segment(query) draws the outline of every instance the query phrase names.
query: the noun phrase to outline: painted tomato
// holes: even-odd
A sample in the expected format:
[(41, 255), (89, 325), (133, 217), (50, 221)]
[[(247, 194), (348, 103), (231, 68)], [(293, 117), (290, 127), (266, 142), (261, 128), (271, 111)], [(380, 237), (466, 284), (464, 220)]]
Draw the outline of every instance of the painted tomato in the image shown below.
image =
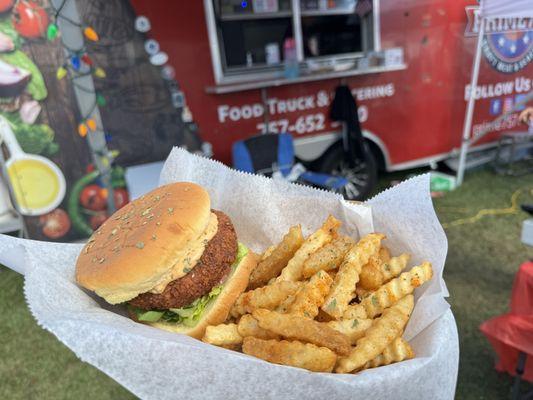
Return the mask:
[(14, 0), (0, 0), (0, 13), (4, 13), (10, 10), (14, 4)]
[(59, 239), (67, 234), (71, 227), (71, 221), (67, 213), (62, 209), (58, 208), (47, 214), (40, 216), (39, 221), (42, 227), (42, 233), (47, 237), (51, 239)]
[(98, 213), (98, 214), (91, 216), (89, 222), (93, 230), (97, 230), (107, 219), (108, 217), (106, 213)]
[(20, 35), (26, 38), (38, 38), (44, 36), (47, 30), (49, 23), (49, 17), (47, 12), (38, 1), (32, 0), (21, 0), (14, 6), (12, 17), (12, 21), (15, 29)]
[(127, 190), (123, 188), (118, 188), (113, 190), (114, 194), (114, 201), (116, 210), (118, 210), (124, 206), (128, 203), (129, 203), (129, 195)]
[(85, 187), (82, 191), (80, 195), (80, 204), (85, 208), (92, 211), (101, 211), (105, 210), (107, 206), (107, 202), (105, 198), (102, 193), (102, 188), (97, 185), (93, 184)]

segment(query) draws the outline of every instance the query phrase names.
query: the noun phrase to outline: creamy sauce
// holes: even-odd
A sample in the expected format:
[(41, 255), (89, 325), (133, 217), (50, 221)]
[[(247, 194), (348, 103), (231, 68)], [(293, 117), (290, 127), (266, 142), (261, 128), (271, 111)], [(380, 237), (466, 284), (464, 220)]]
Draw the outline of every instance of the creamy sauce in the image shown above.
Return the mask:
[(208, 242), (214, 237), (218, 229), (218, 220), (215, 214), (211, 213), (207, 227), (203, 234), (199, 236), (196, 240), (187, 243), (186, 249), (180, 252), (176, 257), (177, 261), (169, 272), (169, 273), (162, 277), (157, 285), (148, 292), (158, 294), (163, 292), (167, 285), (174, 280), (184, 276), (193, 269), (200, 259)]
[(36, 210), (50, 206), (56, 199), (60, 190), (60, 182), (55, 172), (46, 164), (40, 161), (32, 159), (21, 159), (13, 162), (8, 169), (8, 173), (13, 189), (16, 200), (21, 206), (29, 210)]

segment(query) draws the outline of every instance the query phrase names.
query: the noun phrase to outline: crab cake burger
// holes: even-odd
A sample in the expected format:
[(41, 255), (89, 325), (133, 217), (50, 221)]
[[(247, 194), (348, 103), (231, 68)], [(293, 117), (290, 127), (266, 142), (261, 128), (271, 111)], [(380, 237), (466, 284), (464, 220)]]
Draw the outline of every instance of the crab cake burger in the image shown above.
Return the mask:
[(209, 194), (200, 186), (186, 181), (161, 187), (130, 203), (111, 216), (90, 238), (78, 258), (76, 268), (76, 279), (79, 285), (94, 292), (111, 304), (127, 304), (130, 316), (137, 321), (167, 330), (201, 338), (207, 326), (224, 322), (234, 302), (247, 286), (250, 273), (257, 263), (257, 257), (238, 241), (230, 218), (223, 212), (211, 209)]

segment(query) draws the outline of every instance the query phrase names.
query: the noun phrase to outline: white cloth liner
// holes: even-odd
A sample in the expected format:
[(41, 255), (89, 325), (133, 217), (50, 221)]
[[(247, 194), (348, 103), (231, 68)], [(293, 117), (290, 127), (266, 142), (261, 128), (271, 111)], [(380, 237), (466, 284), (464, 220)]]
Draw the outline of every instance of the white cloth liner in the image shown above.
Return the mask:
[(146, 399), (205, 398), (237, 399), (250, 398), (316, 399), (320, 398), (381, 399), (412, 399), (417, 398), (454, 399), (459, 350), (456, 325), (448, 304), (444, 299), (448, 294), (442, 275), (447, 249), (446, 237), (434, 212), (429, 193), (429, 174), (414, 178), (382, 193), (364, 205), (348, 204), (336, 194), (234, 171), (217, 162), (192, 155), (175, 147), (166, 163), (161, 176), (161, 184), (183, 180), (193, 181), (203, 185), (210, 192), (213, 208), (221, 209), (232, 218), (240, 240), (256, 251), (260, 251), (279, 239), (291, 225), (301, 223), (305, 234), (312, 232), (331, 213), (344, 222), (345, 230), (355, 237), (375, 230), (387, 234), (386, 244), (394, 254), (407, 251), (413, 254), (413, 263), (428, 259), (434, 264), (435, 276), (430, 282), (415, 291), (417, 303), (404, 337), (411, 341), (416, 353), (416, 359), (352, 375), (318, 374), (295, 368), (273, 365), (245, 355), (205, 344), (191, 338), (162, 331), (134, 322), (126, 317), (122, 307), (109, 305), (75, 285), (75, 261), (82, 246), (73, 244), (57, 244), (24, 240), (0, 235), (0, 263), (25, 275), (25, 295), (30, 309), (40, 326), (50, 331), (82, 360), (90, 363), (110, 376), (139, 397)]

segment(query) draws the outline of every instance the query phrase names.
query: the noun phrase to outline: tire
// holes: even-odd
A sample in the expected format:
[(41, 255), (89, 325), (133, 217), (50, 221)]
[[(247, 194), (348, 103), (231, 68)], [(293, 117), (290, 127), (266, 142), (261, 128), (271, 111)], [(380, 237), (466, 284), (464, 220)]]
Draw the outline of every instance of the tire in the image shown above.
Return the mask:
[(341, 142), (335, 145), (325, 154), (319, 167), (320, 172), (327, 173), (333, 175), (340, 175), (348, 178), (349, 184), (339, 190), (346, 200), (364, 200), (370, 195), (376, 184), (377, 180), (377, 164), (374, 156), (368, 145), (365, 145), (366, 160), (356, 160), (356, 166), (351, 170), (348, 169), (344, 160), (344, 153)]

